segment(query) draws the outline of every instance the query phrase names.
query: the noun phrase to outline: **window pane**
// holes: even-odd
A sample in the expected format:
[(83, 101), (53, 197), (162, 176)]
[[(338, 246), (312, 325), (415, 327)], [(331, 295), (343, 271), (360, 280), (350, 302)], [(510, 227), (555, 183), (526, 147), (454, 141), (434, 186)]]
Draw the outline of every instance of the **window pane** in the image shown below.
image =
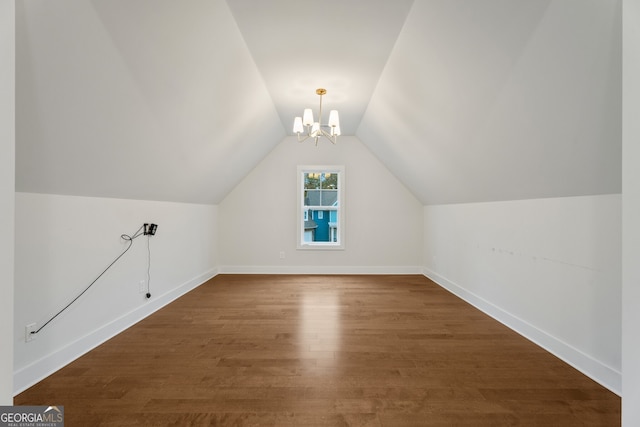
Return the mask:
[(325, 189), (330, 189), (337, 190), (338, 188), (338, 174), (336, 173), (324, 173), (322, 179), (322, 188)]
[(304, 206), (314, 206), (319, 205), (319, 201), (321, 185), (320, 174), (313, 172), (304, 173), (304, 187), (305, 191), (304, 198)]

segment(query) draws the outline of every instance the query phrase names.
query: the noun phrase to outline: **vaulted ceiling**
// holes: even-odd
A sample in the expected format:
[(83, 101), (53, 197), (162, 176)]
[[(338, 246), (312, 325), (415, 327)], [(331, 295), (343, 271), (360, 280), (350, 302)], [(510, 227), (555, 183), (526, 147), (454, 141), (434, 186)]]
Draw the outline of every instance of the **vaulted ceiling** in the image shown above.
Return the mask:
[(293, 119), (305, 107), (317, 107), (316, 87), (326, 87), (325, 105), (340, 110), (342, 134), (356, 136), (425, 204), (451, 203), (615, 193), (621, 192), (621, 0), (329, 0), (185, 0), (32, 0), (16, 2), (16, 190), (32, 192), (218, 204), (250, 170), (290, 133)]

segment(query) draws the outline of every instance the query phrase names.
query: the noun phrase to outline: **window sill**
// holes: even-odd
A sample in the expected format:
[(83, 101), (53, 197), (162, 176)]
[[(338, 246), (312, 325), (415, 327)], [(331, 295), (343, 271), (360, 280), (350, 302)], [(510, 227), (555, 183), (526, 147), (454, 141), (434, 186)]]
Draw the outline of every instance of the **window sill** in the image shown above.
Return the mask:
[(314, 243), (304, 244), (297, 244), (297, 250), (344, 250), (344, 244), (327, 243), (323, 243), (315, 242)]

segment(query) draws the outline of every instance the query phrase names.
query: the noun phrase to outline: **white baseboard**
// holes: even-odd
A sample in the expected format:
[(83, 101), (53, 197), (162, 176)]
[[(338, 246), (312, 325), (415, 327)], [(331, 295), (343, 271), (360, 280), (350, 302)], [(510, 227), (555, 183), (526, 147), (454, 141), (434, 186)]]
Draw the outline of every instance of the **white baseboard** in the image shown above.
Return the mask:
[(497, 306), (457, 284), (445, 278), (425, 267), (422, 273), (437, 284), (480, 310), (557, 357), (616, 394), (621, 396), (622, 388), (622, 373), (596, 360), (579, 350)]
[(404, 275), (423, 274), (422, 267), (416, 266), (223, 266), (219, 268), (219, 274), (324, 274), (328, 275), (335, 274), (343, 274), (382, 275), (391, 274)]
[(75, 360), (126, 329), (137, 323), (188, 292), (196, 288), (218, 274), (217, 269), (212, 269), (195, 277), (160, 296), (154, 298), (147, 303), (101, 327), (61, 349), (54, 352), (14, 372), (14, 396), (25, 390)]

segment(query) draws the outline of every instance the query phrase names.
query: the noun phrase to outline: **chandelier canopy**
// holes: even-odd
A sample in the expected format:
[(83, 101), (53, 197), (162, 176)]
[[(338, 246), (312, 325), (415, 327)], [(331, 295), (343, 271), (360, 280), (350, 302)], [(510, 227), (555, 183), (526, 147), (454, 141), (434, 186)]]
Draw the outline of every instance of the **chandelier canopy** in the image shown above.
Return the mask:
[(318, 88), (315, 93), (320, 96), (320, 104), (319, 108), (318, 121), (314, 121), (312, 109), (308, 108), (304, 109), (303, 117), (295, 117), (294, 121), (293, 132), (297, 134), (298, 142), (303, 142), (309, 138), (313, 138), (316, 146), (320, 137), (324, 137), (334, 144), (337, 142), (337, 138), (340, 134), (339, 116), (337, 110), (330, 110), (329, 117), (327, 124), (322, 124), (322, 97), (327, 93), (326, 89)]

